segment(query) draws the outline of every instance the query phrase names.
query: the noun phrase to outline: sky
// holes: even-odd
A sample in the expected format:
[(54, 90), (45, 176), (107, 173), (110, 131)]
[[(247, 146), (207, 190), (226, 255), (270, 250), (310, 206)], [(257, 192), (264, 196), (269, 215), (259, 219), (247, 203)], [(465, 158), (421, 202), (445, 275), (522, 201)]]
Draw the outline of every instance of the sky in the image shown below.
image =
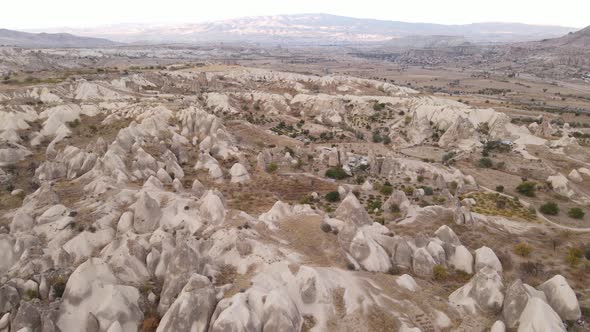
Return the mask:
[(125, 23), (195, 23), (249, 16), (313, 13), (324, 13), (363, 18), (371, 18), (387, 20), (449, 24), (463, 24), (479, 22), (516, 22), (534, 24), (558, 25), (579, 28), (590, 25), (590, 0), (407, 0), (403, 1), (393, 0), (227, 0), (99, 0), (92, 1), (78, 0), (27, 0), (9, 1), (5, 0), (0, 11), (0, 28), (17, 29), (23, 30), (62, 27), (73, 27), (80, 28)]

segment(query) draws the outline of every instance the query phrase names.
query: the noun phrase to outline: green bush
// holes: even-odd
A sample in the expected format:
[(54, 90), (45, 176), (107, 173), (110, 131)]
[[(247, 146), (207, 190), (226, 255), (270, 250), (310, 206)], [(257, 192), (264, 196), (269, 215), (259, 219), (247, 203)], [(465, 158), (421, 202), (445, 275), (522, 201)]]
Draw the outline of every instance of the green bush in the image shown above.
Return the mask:
[(380, 132), (373, 132), (372, 137), (372, 141), (375, 143), (383, 142), (381, 141), (383, 140), (380, 134), (378, 133)]
[(433, 268), (433, 278), (438, 281), (445, 280), (448, 276), (448, 272), (446, 268), (444, 266), (440, 265), (435, 265)]
[(380, 189), (381, 194), (386, 195), (386, 196), (391, 195), (393, 191), (393, 187), (390, 185), (382, 185)]
[(576, 208), (571, 208), (568, 212), (568, 216), (575, 219), (580, 219), (584, 218), (585, 214), (584, 212), (581, 208), (575, 207)]
[(479, 167), (486, 168), (491, 168), (493, 165), (493, 163), (491, 159), (487, 158), (483, 157), (485, 158), (481, 158), (478, 163)]
[(497, 186), (496, 187), (496, 191), (502, 193), (504, 191), (504, 187), (503, 185), (499, 185)]
[(325, 176), (329, 178), (336, 179), (338, 180), (343, 179), (349, 177), (349, 175), (344, 171), (342, 167), (338, 166), (337, 167), (333, 167), (329, 169), (325, 172)]
[(544, 214), (551, 215), (558, 215), (560, 210), (558, 206), (555, 202), (546, 202), (546, 203), (540, 206), (539, 211)]
[(271, 164), (267, 165), (266, 170), (268, 173), (272, 173), (276, 171), (278, 169), (278, 165), (275, 163), (269, 163)]
[(516, 187), (517, 192), (518, 192), (523, 195), (530, 197), (535, 197), (536, 185), (534, 182), (525, 181), (521, 183)]
[(377, 103), (377, 102), (373, 105), (373, 109), (376, 111), (380, 111), (384, 109), (386, 105), (383, 103)]
[(340, 200), (340, 195), (338, 191), (334, 191), (327, 193), (325, 196), (326, 200), (327, 200), (330, 202), (336, 202)]
[(425, 195), (429, 196), (433, 195), (433, 188), (429, 186), (427, 186), (423, 187), (423, 188)]

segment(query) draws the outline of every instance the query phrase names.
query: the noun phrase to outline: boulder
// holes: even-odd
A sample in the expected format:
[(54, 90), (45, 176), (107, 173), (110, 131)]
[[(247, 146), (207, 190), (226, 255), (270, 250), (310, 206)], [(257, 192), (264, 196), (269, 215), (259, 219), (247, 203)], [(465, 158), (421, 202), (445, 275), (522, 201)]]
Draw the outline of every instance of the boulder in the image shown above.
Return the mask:
[(505, 332), (506, 328), (505, 324), (500, 320), (497, 320), (491, 327), (490, 332)]
[(541, 332), (565, 332), (566, 329), (560, 317), (546, 302), (539, 298), (533, 296), (527, 303), (526, 307), (525, 307), (519, 320), (518, 332), (526, 332), (530, 331)]
[(506, 326), (511, 329), (518, 327), (520, 317), (526, 306), (530, 298), (535, 297), (541, 298), (542, 300), (546, 300), (544, 293), (536, 290), (530, 286), (522, 283), (521, 279), (517, 279), (508, 287), (505, 293), (504, 305), (503, 306), (502, 313)]
[(142, 191), (139, 198), (135, 204), (133, 224), (133, 228), (137, 233), (142, 234), (152, 232), (157, 228), (158, 228), (162, 213), (158, 202), (151, 197), (146, 191)]
[(336, 210), (335, 213), (336, 218), (340, 219), (346, 222), (349, 222), (355, 225), (359, 226), (371, 224), (372, 222), (371, 218), (367, 212), (355, 196), (351, 191), (340, 204)]
[(101, 327), (111, 326), (115, 322), (120, 323), (124, 331), (134, 331), (138, 329), (143, 316), (139, 305), (140, 297), (139, 291), (135, 287), (123, 285), (113, 272), (106, 262), (99, 258), (90, 258), (76, 269), (68, 279), (62, 299), (57, 326), (63, 331), (85, 331), (91, 314), (95, 317)]
[(419, 248), (414, 252), (413, 257), (413, 270), (417, 275), (422, 277), (431, 276), (434, 266), (437, 264), (433, 257), (430, 254), (426, 248)]
[(247, 170), (246, 169), (243, 165), (239, 163), (236, 163), (231, 167), (230, 172), (231, 179), (230, 182), (233, 183), (245, 183), (249, 181), (250, 177)]
[(17, 312), (11, 324), (11, 329), (14, 331), (18, 331), (22, 329), (27, 329), (31, 331), (41, 331), (41, 315), (38, 307), (31, 302), (33, 301), (21, 301)]
[(30, 230), (35, 224), (35, 222), (33, 218), (27, 213), (19, 210), (15, 214), (12, 220), (10, 227), (11, 233), (26, 231)]
[(478, 271), (485, 266), (488, 266), (494, 269), (499, 273), (503, 271), (501, 263), (498, 258), (493, 251), (493, 250), (485, 246), (475, 250), (475, 271)]
[(405, 274), (395, 279), (395, 281), (397, 285), (408, 290), (412, 292), (414, 292), (420, 289), (420, 288), (413, 278), (409, 275)]
[(473, 264), (474, 260), (472, 255), (466, 247), (461, 245), (454, 248), (454, 252), (447, 261), (449, 265), (453, 267), (458, 270), (462, 271), (469, 274), (473, 274)]
[(395, 252), (393, 256), (393, 262), (396, 266), (408, 268), (412, 267), (412, 262), (413, 250), (405, 240), (399, 239), (395, 247)]
[(426, 247), (427, 250), (438, 265), (446, 265), (446, 256), (445, 251), (442, 246), (438, 243), (434, 241), (430, 241)]
[(578, 183), (583, 181), (583, 179), (579, 172), (575, 169), (574, 169), (568, 174), (568, 178), (572, 181)]
[(439, 227), (435, 233), (435, 236), (439, 238), (442, 242), (454, 245), (460, 245), (461, 243), (458, 237), (452, 229), (446, 225), (441, 225), (443, 226)]
[(223, 200), (221, 199), (220, 194), (216, 194), (216, 192), (209, 190), (199, 201), (199, 211), (203, 219), (212, 224), (217, 225), (221, 224), (225, 218), (226, 211)]
[(578, 320), (581, 316), (581, 310), (576, 295), (564, 277), (560, 275), (555, 276), (539, 286), (539, 290), (543, 291), (547, 298), (548, 303), (563, 320)]
[(208, 278), (198, 274), (193, 274), (188, 281), (176, 299), (165, 313), (160, 322), (156, 331), (161, 332), (192, 331), (190, 332), (206, 332), (208, 328), (210, 318), (215, 309), (216, 301), (216, 292), (214, 287)]
[(501, 310), (504, 299), (503, 291), (504, 287), (501, 277), (498, 272), (490, 267), (486, 266), (477, 272), (469, 282), (454, 292), (448, 297), (451, 304), (455, 305), (459, 308), (466, 314), (471, 315), (475, 314), (479, 311), (490, 313), (495, 313)]

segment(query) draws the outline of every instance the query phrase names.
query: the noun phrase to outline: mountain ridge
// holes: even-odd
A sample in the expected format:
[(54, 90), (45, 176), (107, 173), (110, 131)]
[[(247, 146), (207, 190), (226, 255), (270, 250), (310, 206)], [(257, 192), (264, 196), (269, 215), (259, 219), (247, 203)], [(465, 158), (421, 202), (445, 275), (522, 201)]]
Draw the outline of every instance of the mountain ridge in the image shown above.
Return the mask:
[(198, 42), (231, 42), (240, 41), (266, 43), (340, 43), (381, 42), (396, 38), (418, 35), (438, 35), (463, 36), (471, 42), (513, 42), (537, 40), (558, 37), (578, 29), (568, 27), (489, 22), (475, 23), (460, 25), (447, 25), (431, 23), (418, 23), (349, 17), (320, 13), (314, 14), (280, 15), (243, 17), (232, 19), (199, 23), (169, 24), (122, 24), (90, 28), (56, 28), (48, 30), (54, 32), (67, 32), (79, 35), (105, 38), (122, 42), (136, 42), (143, 41), (160, 43), (167, 42), (193, 43)]
[(33, 33), (14, 30), (4, 29), (0, 29), (0, 45), (23, 47), (96, 47), (113, 46), (119, 44), (110, 40), (99, 38), (78, 36), (67, 33)]

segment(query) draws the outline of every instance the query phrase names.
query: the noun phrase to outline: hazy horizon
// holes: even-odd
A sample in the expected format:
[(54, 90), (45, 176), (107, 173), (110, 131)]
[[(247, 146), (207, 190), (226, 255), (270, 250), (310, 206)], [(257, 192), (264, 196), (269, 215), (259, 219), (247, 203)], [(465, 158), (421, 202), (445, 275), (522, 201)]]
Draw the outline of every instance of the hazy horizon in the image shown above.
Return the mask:
[(245, 1), (231, 0), (202, 4), (185, 0), (168, 0), (165, 6), (150, 4), (136, 0), (125, 1), (103, 0), (99, 7), (89, 7), (72, 0), (57, 0), (51, 1), (26, 0), (6, 5), (0, 16), (1, 28), (20, 30), (36, 30), (62, 28), (85, 28), (126, 24), (177, 24), (198, 23), (256, 16), (270, 16), (318, 13), (368, 19), (452, 25), (495, 22), (561, 26), (565, 27), (580, 28), (590, 25), (585, 13), (590, 12), (590, 2), (583, 0), (562, 0), (560, 6), (529, 0), (516, 2), (511, 0), (498, 0), (493, 3), (462, 0), (450, 0), (443, 3), (435, 0), (418, 0), (407, 3), (397, 4), (382, 0), (366, 0), (360, 5), (351, 1), (317, 0), (284, 1), (260, 0)]

